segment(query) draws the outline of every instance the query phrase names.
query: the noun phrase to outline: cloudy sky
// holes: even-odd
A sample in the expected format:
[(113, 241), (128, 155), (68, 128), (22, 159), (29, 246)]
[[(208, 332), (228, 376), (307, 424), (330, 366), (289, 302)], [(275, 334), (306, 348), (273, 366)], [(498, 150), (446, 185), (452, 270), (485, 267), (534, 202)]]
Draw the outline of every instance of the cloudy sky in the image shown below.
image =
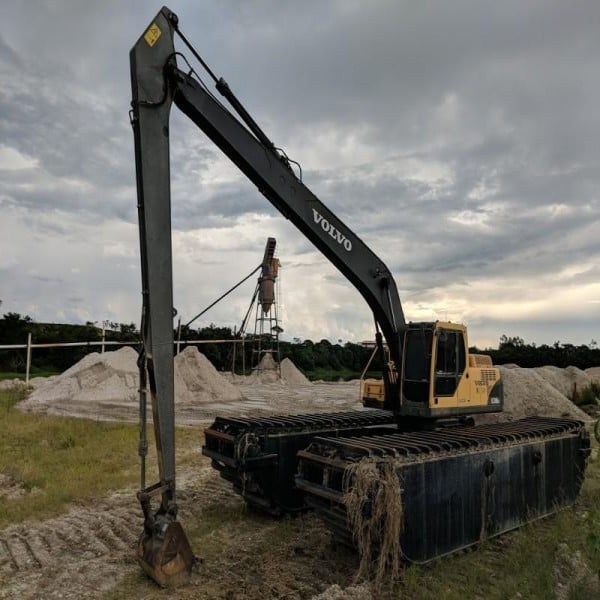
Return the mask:
[[(471, 343), (492, 347), (502, 334), (521, 336), (528, 341), (586, 343), (599, 338), (600, 308), (600, 3), (595, 0), (505, 2), (457, 1), (421, 2), (172, 0), (170, 7), (179, 15), (181, 28), (215, 72), (224, 77), (272, 139), (303, 165), (305, 183), (385, 261), (395, 275), (407, 318), (413, 320), (450, 319), (468, 324)], [(0, 287), (1, 311), (25, 312), (41, 322), (138, 321), (141, 303), (133, 142), (127, 114), (130, 100), (128, 51), (161, 6), (145, 1), (0, 0)], [(259, 264), (267, 236), (277, 237), (280, 260), (283, 325), (287, 337), (357, 341), (373, 337), (371, 312), (360, 296), (184, 116), (172, 111), (172, 152), (175, 304), (184, 320), (191, 317)], [(249, 282), (198, 324), (238, 325), (246, 310), (255, 284)]]

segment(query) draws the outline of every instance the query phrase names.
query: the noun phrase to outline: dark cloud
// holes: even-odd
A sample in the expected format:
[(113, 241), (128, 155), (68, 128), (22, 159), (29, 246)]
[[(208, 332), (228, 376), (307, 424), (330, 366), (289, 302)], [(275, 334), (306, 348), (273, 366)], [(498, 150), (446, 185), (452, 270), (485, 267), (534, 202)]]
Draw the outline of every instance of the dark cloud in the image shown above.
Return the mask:
[[(287, 3), (259, 0), (237, 3), (181, 1), (170, 7), (179, 13), (182, 28), (216, 72), (223, 75), (271, 137), (304, 165), (304, 180), (393, 270), (408, 310), (454, 310), (459, 319), (470, 315), (475, 332), (492, 341), (513, 326), (552, 338), (552, 321), (533, 313), (525, 321), (482, 317), (482, 306), (512, 297), (514, 306), (531, 302), (528, 286), (550, 297), (568, 288), (589, 316), (597, 310), (600, 208), (598, 77), (600, 4), (591, 1), (482, 4), (464, 0), (423, 5), (410, 2), (365, 3), (352, 1)], [(130, 101), (128, 51), (156, 10), (143, 1), (87, 3), (62, 0), (32, 5), (5, 3), (0, 9), (0, 199), (4, 222), (0, 247), (15, 309), (25, 306), (44, 319), (105, 316), (124, 321), (138, 318), (138, 280), (133, 143), (127, 116)], [(290, 330), (304, 337), (360, 337), (372, 327), (357, 295), (314, 249), (194, 127), (174, 111), (172, 122), (172, 203), (178, 304), (191, 311), (236, 278), (224, 268), (250, 270), (268, 235), (277, 235), (296, 289), (290, 301)], [(62, 279), (77, 291), (63, 310), (59, 294), (41, 303), (32, 302), (41, 278)], [(25, 244), (31, 238), (34, 249), (63, 248), (66, 239), (79, 256), (51, 255), (55, 263), (38, 272)], [(322, 285), (323, 320), (303, 312), (315, 285)], [(566, 340), (572, 309), (555, 315), (555, 329)], [(234, 321), (242, 300), (213, 317)], [(572, 335), (581, 340), (586, 328), (573, 320)]]

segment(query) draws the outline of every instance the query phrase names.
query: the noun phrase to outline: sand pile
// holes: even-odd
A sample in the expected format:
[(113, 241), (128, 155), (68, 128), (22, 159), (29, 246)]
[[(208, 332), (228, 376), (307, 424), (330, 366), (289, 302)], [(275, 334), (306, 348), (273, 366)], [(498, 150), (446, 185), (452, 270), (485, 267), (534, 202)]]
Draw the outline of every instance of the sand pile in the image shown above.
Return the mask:
[(238, 401), (242, 399), (242, 394), (237, 388), (219, 373), (208, 359), (195, 347), (189, 346), (175, 357), (175, 397), (176, 403), (195, 404), (202, 403)]
[(47, 383), (52, 380), (56, 379), (56, 376), (49, 377), (34, 377), (30, 379), (27, 385), (23, 379), (16, 378), (4, 380), (0, 381), (0, 391), (7, 390), (15, 390), (29, 388), (35, 389), (42, 385)]
[(257, 368), (248, 376), (244, 378), (238, 377), (233, 379), (238, 383), (272, 383), (287, 384), (292, 386), (296, 386), (313, 385), (290, 359), (286, 358), (281, 361), (279, 368), (277, 363), (274, 359), (271, 352), (267, 352), (261, 360)]
[(290, 358), (284, 358), (280, 365), (282, 378), (287, 383), (295, 385), (313, 385), (300, 370), (296, 366)]
[(244, 378), (237, 378), (236, 381), (247, 383), (281, 383), (281, 379), (278, 365), (274, 359), (271, 352), (266, 352), (263, 356), (258, 365), (251, 374)]
[(545, 366), (532, 369), (536, 372), (544, 379), (564, 395), (571, 399), (575, 388), (579, 392), (590, 384), (591, 380), (588, 374), (584, 371), (576, 367), (572, 366), (563, 369), (555, 366)]
[[(20, 408), (27, 410), (44, 410), (52, 413), (85, 415), (92, 414), (99, 407), (129, 408), (137, 406), (138, 398), (139, 377), (137, 364), (138, 352), (128, 346), (113, 352), (91, 353), (60, 375), (49, 379), (38, 385), (27, 399), (20, 403)], [(219, 374), (209, 360), (194, 347), (188, 347), (175, 358), (175, 404), (196, 404), (240, 400), (243, 394)], [(120, 415), (116, 410), (115, 419)]]
[(0, 391), (17, 389), (25, 386), (25, 382), (17, 378), (13, 379), (9, 379), (0, 381)]
[(600, 383), (600, 367), (592, 367), (585, 370), (586, 375), (589, 377), (591, 382)]
[(29, 408), (34, 409), (40, 406), (65, 403), (97, 403), (112, 402), (129, 403), (137, 401), (138, 376), (137, 361), (138, 353), (130, 347), (124, 347), (116, 351), (102, 354), (96, 353), (89, 354), (59, 376), (51, 378), (38, 386), (28, 398), (20, 404), (21, 408)]
[(271, 352), (266, 352), (263, 356), (257, 368), (258, 371), (277, 371), (277, 364), (274, 359)]
[(489, 421), (512, 420), (534, 415), (557, 417), (565, 416), (582, 420), (589, 420), (588, 416), (576, 406), (563, 394), (540, 375), (536, 369), (531, 369), (516, 367), (507, 368), (499, 366), (504, 386), (504, 413), (486, 415), (476, 418), (478, 422)]

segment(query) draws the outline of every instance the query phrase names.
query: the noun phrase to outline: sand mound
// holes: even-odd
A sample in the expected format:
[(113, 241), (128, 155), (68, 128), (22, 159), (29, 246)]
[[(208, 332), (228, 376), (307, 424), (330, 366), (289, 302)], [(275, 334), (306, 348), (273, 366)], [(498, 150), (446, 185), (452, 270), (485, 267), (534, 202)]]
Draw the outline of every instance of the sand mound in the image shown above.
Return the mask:
[(238, 389), (218, 372), (209, 360), (194, 347), (190, 346), (186, 348), (175, 357), (175, 397), (176, 403), (192, 404), (218, 402), (228, 402), (242, 399), (242, 394)]
[(313, 385), (290, 359), (286, 358), (280, 363), (279, 368), (271, 353), (267, 352), (261, 360), (257, 368), (248, 376), (244, 378), (236, 378), (235, 381), (241, 383), (273, 383), (286, 384), (294, 386), (299, 385)]
[(255, 369), (253, 369), (252, 373), (246, 377), (237, 379), (236, 381), (247, 383), (281, 383), (280, 371), (279, 370), (278, 365), (274, 359), (271, 352), (266, 352)]
[[(60, 375), (37, 383), (30, 397), (19, 404), (21, 408), (27, 410), (46, 410), (53, 413), (68, 414), (94, 414), (94, 408), (102, 406), (136, 406), (138, 401), (139, 377), (137, 363), (138, 353), (130, 347), (124, 347), (116, 351), (102, 354), (91, 353)], [(239, 390), (219, 374), (209, 360), (194, 347), (188, 347), (175, 358), (175, 404), (197, 404), (241, 400), (243, 396)]]
[(588, 376), (591, 382), (600, 383), (600, 367), (592, 367), (585, 370), (586, 375)]
[(44, 405), (68, 403), (136, 402), (138, 385), (137, 352), (129, 347), (124, 347), (116, 351), (102, 354), (96, 353), (89, 354), (80, 361), (64, 372), (60, 376), (49, 378), (44, 382), (40, 382), (29, 398), (21, 403), (20, 407), (35, 409)]
[(266, 352), (263, 356), (258, 365), (257, 370), (260, 371), (277, 371), (277, 364), (274, 359), (271, 352)]
[(13, 390), (25, 387), (25, 382), (17, 378), (13, 379), (8, 379), (0, 381), (0, 391)]
[(281, 377), (288, 383), (296, 385), (313, 385), (300, 370), (296, 366), (290, 358), (284, 358), (280, 365), (281, 371)]
[(545, 366), (532, 369), (560, 392), (569, 398), (572, 398), (575, 387), (579, 391), (588, 386), (591, 382), (589, 375), (584, 371), (574, 366), (570, 366), (564, 369), (553, 366)]
[(504, 413), (486, 415), (476, 420), (480, 422), (486, 421), (513, 420), (535, 415), (554, 417), (570, 417), (586, 421), (590, 418), (575, 405), (563, 394), (540, 375), (536, 369), (518, 368), (506, 368), (500, 366), (501, 377), (504, 383)]

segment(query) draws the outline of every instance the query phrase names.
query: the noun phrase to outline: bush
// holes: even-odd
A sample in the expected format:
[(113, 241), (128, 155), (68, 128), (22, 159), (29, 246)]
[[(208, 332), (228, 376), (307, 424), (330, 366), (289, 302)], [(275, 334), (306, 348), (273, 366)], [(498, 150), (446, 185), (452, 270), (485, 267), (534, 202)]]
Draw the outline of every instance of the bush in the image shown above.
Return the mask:
[(600, 383), (592, 382), (590, 385), (584, 388), (579, 392), (576, 395), (573, 399), (574, 403), (578, 406), (593, 405), (600, 405)]

